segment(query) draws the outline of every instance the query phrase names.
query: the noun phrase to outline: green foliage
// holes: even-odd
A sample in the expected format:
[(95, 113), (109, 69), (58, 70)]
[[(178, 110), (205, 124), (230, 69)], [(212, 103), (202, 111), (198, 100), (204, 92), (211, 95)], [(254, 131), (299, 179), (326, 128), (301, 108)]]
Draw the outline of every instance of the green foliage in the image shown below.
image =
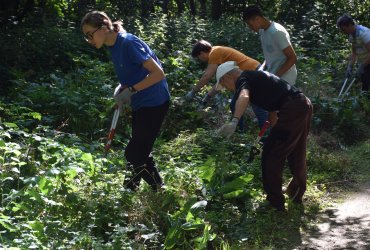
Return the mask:
[(348, 99), (336, 99), (332, 100), (312, 99), (315, 106), (315, 114), (313, 122), (314, 122), (316, 131), (331, 131), (334, 135), (338, 137), (340, 142), (346, 144), (352, 144), (368, 137), (369, 133), (367, 124), (370, 122), (369, 117), (370, 112), (367, 98), (362, 96), (358, 97), (352, 97)]
[[(123, 17), (127, 30), (143, 38), (154, 50), (163, 64), (171, 92), (172, 102), (161, 136), (156, 142), (154, 154), (166, 186), (164, 192), (152, 193), (147, 185), (143, 184), (138, 192), (132, 193), (123, 187), (125, 162), (122, 152), (130, 133), (130, 116), (126, 112), (120, 119), (117, 132), (108, 159), (102, 156), (104, 139), (111, 122), (113, 101), (111, 97), (117, 80), (106, 52), (94, 52), (82, 41), (80, 31), (65, 22), (69, 18), (78, 20), (83, 9), (77, 1), (44, 1), (47, 5), (47, 16), (60, 16), (56, 26), (46, 25), (47, 19), (41, 21), (37, 18), (4, 27), (5, 38), (0, 38), (2, 61), (0, 68), (3, 77), (10, 87), (0, 98), (0, 187), (1, 197), (0, 220), (0, 243), (4, 248), (87, 249), (272, 249), (298, 248), (300, 231), (310, 224), (323, 205), (322, 196), (339, 181), (351, 181), (356, 178), (355, 169), (368, 167), (368, 142), (352, 152), (348, 146), (369, 137), (368, 129), (370, 108), (368, 101), (358, 96), (359, 86), (355, 86), (343, 100), (337, 100), (348, 50), (345, 40), (333, 27), (337, 14), (348, 7), (341, 1), (324, 6), (317, 3), (310, 9), (304, 10), (313, 3), (300, 2), (297, 9), (284, 9), (287, 15), (297, 12), (303, 22), (287, 24), (299, 58), (298, 66), (299, 76), (297, 84), (314, 103), (314, 116), (308, 149), (309, 182), (305, 200), (305, 211), (287, 201), (288, 213), (285, 217), (262, 208), (261, 204), (264, 199), (259, 156), (250, 164), (246, 163), (250, 147), (255, 138), (257, 127), (248, 117), (248, 133), (235, 135), (228, 141), (222, 139), (213, 132), (229, 118), (228, 94), (220, 94), (218, 110), (212, 106), (200, 110), (198, 103), (183, 103), (181, 97), (198, 81), (204, 67), (191, 58), (190, 51), (194, 39), (207, 39), (215, 45), (231, 46), (262, 61), (259, 39), (247, 29), (238, 17), (225, 15), (217, 22), (186, 15), (173, 18), (174, 14), (164, 15), (157, 12), (145, 21), (119, 13), (130, 6), (133, 15), (138, 15), (140, 3), (136, 1), (96, 1), (96, 5), (113, 13), (114, 19)], [(279, 16), (272, 10), (283, 11), (283, 5), (290, 1), (279, 1), (271, 10), (271, 16)], [(238, 1), (229, 5), (231, 10), (242, 3)], [(287, 169), (283, 180), (288, 181), (291, 175)], [(171, 11), (175, 11), (175, 1), (171, 1)], [(362, 16), (367, 5), (357, 11)], [(331, 5), (336, 5), (335, 12), (328, 11)], [(270, 6), (273, 2), (261, 1), (263, 5)]]

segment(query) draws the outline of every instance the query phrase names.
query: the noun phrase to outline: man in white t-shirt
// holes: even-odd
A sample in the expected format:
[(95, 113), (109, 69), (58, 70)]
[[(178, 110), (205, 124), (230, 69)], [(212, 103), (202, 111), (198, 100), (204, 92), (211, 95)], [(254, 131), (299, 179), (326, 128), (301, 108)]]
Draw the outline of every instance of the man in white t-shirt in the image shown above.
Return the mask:
[(278, 23), (268, 20), (263, 14), (262, 10), (257, 6), (248, 6), (243, 12), (243, 21), (254, 31), (259, 33), (265, 60), (264, 64), (265, 66), (265, 70), (274, 74), (294, 86), (297, 76), (297, 70), (295, 64), (297, 60), (296, 54), (291, 44), (289, 35), (285, 28)]
[[(294, 85), (297, 77), (297, 70), (295, 64), (297, 60), (296, 54), (291, 44), (289, 34), (283, 26), (275, 22), (270, 21), (264, 16), (262, 11), (257, 5), (247, 7), (243, 12), (243, 20), (253, 31), (258, 32), (260, 37), (265, 60), (263, 64), (264, 70), (269, 72), (288, 82), (289, 84)], [(277, 120), (277, 113), (270, 112), (268, 120), (274, 125)]]
[(360, 79), (362, 83), (362, 93), (366, 95), (367, 93), (369, 100), (370, 96), (368, 93), (370, 84), (370, 29), (364, 26), (356, 24), (351, 16), (347, 15), (343, 15), (337, 19), (337, 26), (343, 33), (348, 35), (349, 40), (352, 45), (352, 52), (349, 57), (349, 61), (346, 73), (346, 77), (352, 77), (352, 72), (353, 66), (357, 61), (359, 65), (356, 72), (358, 79)]

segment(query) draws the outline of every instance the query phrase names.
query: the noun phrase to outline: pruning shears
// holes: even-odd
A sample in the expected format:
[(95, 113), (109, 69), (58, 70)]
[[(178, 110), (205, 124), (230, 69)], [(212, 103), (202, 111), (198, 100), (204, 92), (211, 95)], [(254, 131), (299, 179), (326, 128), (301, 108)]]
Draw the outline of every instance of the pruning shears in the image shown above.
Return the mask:
[[(352, 80), (345, 91), (344, 92), (344, 94), (343, 91), (344, 90), (346, 85), (349, 79), (348, 76), (343, 83), (342, 87), (338, 96), (339, 99), (342, 96), (340, 95), (344, 96), (346, 95), (349, 90), (352, 86), (356, 79), (357, 78), (353, 78)], [(343, 95), (341, 94), (343, 93)]]
[(117, 104), (114, 112), (113, 119), (112, 121), (110, 130), (107, 138), (107, 142), (105, 148), (105, 156), (106, 156), (111, 146), (112, 141), (115, 134), (115, 131), (117, 123), (120, 113), (120, 108)]
[(249, 157), (247, 162), (250, 163), (254, 160), (255, 156), (256, 156), (260, 153), (262, 144), (260, 141), (261, 141), (261, 139), (267, 130), (270, 126), (272, 124), (268, 121), (265, 121), (265, 122), (260, 131), (253, 145), (250, 150)]

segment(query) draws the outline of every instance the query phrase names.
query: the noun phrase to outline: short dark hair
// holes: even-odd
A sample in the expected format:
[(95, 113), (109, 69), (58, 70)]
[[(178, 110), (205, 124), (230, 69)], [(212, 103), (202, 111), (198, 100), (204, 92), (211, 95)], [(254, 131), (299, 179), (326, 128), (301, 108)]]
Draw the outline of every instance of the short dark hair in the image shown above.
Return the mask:
[(339, 27), (339, 28), (343, 26), (345, 26), (354, 25), (355, 23), (353, 19), (350, 15), (346, 14), (342, 15), (342, 16), (338, 18), (337, 23), (337, 27)]
[(243, 11), (243, 17), (242, 15), (243, 21), (246, 21), (256, 16), (260, 16), (263, 17), (264, 15), (260, 7), (256, 5), (246, 7)]
[(212, 46), (208, 41), (202, 40), (198, 40), (193, 46), (192, 53), (192, 58), (193, 56), (195, 58), (199, 56), (201, 52), (210, 52), (212, 48)]

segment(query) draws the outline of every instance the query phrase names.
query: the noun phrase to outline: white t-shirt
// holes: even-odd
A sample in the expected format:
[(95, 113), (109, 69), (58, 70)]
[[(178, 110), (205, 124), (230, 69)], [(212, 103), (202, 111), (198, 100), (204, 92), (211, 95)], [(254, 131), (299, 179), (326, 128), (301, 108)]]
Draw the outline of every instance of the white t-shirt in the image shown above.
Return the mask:
[[(287, 58), (283, 52), (284, 49), (291, 45), (289, 34), (283, 26), (275, 22), (271, 22), (271, 24), (267, 30), (261, 29), (259, 30), (259, 34), (261, 41), (263, 51), (267, 69), (265, 70), (274, 74), (275, 74), (279, 68), (283, 65)], [(294, 85), (297, 77), (297, 70), (294, 64), (288, 71), (283, 74), (280, 78), (286, 81), (292, 85)]]
[(370, 29), (364, 26), (360, 25), (356, 25), (356, 29), (355, 36), (351, 35), (349, 35), (349, 40), (355, 47), (355, 53), (357, 57), (360, 62), (363, 62), (367, 56), (369, 52), (366, 48), (365, 45), (370, 42)]

